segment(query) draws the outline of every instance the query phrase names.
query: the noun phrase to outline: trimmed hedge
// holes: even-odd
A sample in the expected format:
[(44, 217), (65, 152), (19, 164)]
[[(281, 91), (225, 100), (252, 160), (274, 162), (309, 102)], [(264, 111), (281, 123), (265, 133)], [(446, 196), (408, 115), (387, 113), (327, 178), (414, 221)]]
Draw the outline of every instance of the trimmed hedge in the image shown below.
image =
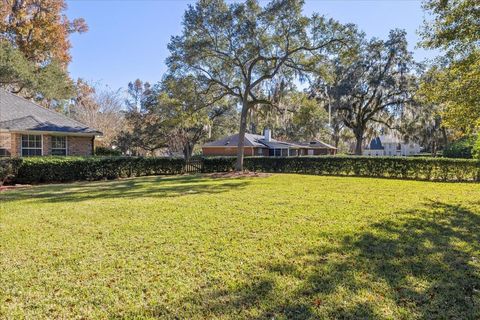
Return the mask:
[(0, 186), (2, 186), (4, 181), (5, 181), (11, 177), (13, 178), (17, 175), (18, 171), (19, 168), (22, 163), (22, 160), (17, 158), (3, 158), (5, 159), (0, 159)]
[[(293, 173), (323, 175), (358, 176), (443, 181), (480, 181), (480, 160), (429, 158), (371, 157), (324, 156), (322, 157), (275, 157), (270, 158), (256, 157), (245, 158), (245, 169), (251, 171), (277, 173)], [(180, 158), (104, 157), (37, 157), (20, 159), (0, 159), (0, 181), (10, 175), (16, 176), (15, 181), (19, 183), (41, 183), (112, 179), (152, 175), (168, 175), (185, 173), (187, 168), (185, 160)], [(226, 172), (234, 170), (236, 157), (213, 157), (201, 159), (202, 172), (210, 173), (217, 172)]]
[(90, 157), (86, 158), (74, 157), (37, 157), (33, 158), (24, 158), (15, 180), (20, 183), (36, 183), (65, 182), (87, 180), (115, 179), (119, 178), (132, 177), (151, 175), (158, 175), (179, 174), (183, 173), (185, 162), (183, 159), (175, 158), (147, 158), (125, 157)]
[[(326, 156), (322, 157), (280, 157), (270, 158), (256, 157), (244, 158), (244, 168), (251, 171), (277, 173), (275, 172), (325, 175), (356, 176), (392, 178), (439, 181), (480, 181), (480, 161), (476, 160), (436, 158), (416, 158), (382, 157)], [(205, 172), (230, 171), (234, 169), (235, 157), (217, 158), (205, 158), (203, 165)]]
[(122, 152), (119, 150), (115, 150), (110, 148), (104, 147), (96, 147), (95, 150), (95, 156), (104, 156), (117, 157), (122, 156)]

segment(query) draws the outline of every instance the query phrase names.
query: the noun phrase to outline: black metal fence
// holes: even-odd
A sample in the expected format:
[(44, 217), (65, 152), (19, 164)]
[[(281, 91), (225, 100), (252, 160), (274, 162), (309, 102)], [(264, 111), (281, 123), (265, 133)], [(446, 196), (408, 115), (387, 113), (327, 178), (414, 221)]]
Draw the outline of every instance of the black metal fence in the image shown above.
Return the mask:
[(185, 162), (184, 172), (187, 173), (199, 173), (203, 172), (203, 160), (201, 159), (196, 159), (194, 160), (190, 160)]

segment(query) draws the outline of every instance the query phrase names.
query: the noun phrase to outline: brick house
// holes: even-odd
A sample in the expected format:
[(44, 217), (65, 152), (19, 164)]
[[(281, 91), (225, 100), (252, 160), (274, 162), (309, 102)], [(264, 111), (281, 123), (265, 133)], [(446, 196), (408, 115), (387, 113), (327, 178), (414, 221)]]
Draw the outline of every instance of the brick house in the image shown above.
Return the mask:
[(30, 101), (0, 89), (0, 156), (36, 156), (59, 155), (82, 156), (93, 155), (95, 137), (101, 135), (101, 133), (61, 114), (43, 107)]
[[(275, 157), (302, 156), (335, 155), (337, 150), (335, 147), (318, 140), (307, 142), (287, 142), (276, 140), (271, 138), (271, 131), (266, 129), (264, 135), (259, 135), (246, 133), (244, 141), (244, 156), (263, 156), (268, 157), (277, 156)], [(236, 156), (239, 135), (235, 134), (216, 141), (210, 142), (202, 146), (202, 152), (204, 156)]]

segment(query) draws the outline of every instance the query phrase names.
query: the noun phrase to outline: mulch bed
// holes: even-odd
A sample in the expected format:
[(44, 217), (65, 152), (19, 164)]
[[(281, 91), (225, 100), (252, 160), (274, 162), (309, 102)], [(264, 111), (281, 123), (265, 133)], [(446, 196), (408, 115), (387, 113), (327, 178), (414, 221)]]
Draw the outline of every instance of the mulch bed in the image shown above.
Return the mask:
[(255, 177), (267, 177), (271, 175), (272, 174), (267, 173), (251, 172), (246, 171), (244, 172), (223, 172), (206, 174), (204, 175), (213, 178), (236, 178)]
[(0, 186), (0, 192), (6, 191), (9, 190), (22, 189), (30, 187), (30, 185), (22, 185), (18, 184), (16, 185)]

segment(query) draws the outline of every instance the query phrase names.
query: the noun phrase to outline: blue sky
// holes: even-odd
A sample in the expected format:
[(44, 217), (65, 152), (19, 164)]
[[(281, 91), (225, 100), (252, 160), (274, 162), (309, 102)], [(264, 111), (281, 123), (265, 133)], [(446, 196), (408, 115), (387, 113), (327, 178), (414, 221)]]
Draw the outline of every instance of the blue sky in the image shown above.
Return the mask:
[[(164, 61), (168, 55), (167, 45), (171, 36), (180, 33), (183, 14), (189, 3), (195, 1), (179, 0), (69, 0), (67, 14), (70, 18), (83, 17), (89, 25), (89, 31), (84, 34), (71, 36), (73, 60), (68, 69), (74, 79), (79, 77), (102, 86), (108, 86), (113, 89), (125, 88), (128, 82), (138, 78), (152, 82), (159, 81), (166, 69)], [(416, 32), (422, 23), (424, 14), (421, 8), (421, 1), (407, 0), (306, 0), (305, 14), (317, 12), (336, 19), (344, 23), (351, 22), (356, 24), (370, 36), (385, 38), (391, 28), (401, 28), (407, 31), (410, 48), (414, 53), (417, 61), (432, 57), (434, 53), (414, 48), (419, 39)]]

